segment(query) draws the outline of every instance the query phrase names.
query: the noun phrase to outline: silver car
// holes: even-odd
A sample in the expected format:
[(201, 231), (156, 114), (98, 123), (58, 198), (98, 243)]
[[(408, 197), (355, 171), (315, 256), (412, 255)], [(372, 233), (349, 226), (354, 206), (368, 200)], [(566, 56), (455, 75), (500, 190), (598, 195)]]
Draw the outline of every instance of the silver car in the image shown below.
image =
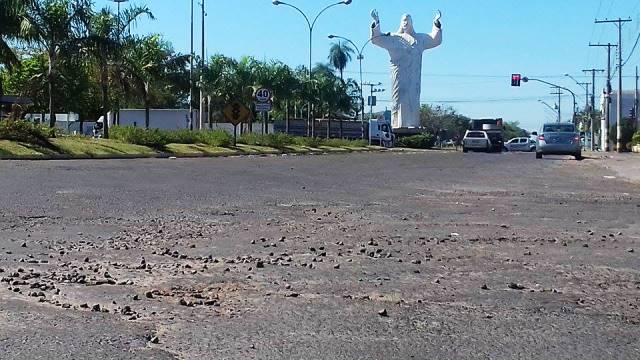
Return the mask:
[(549, 123), (543, 125), (542, 132), (538, 136), (536, 147), (536, 158), (541, 159), (545, 155), (573, 155), (578, 160), (582, 160), (580, 133), (576, 131), (575, 125), (571, 123)]
[(536, 147), (536, 141), (532, 140), (527, 137), (521, 137), (517, 138), (514, 138), (504, 144), (504, 149), (507, 151), (520, 151), (531, 152), (535, 151)]
[(480, 150), (488, 152), (491, 150), (491, 142), (486, 132), (484, 131), (471, 131), (467, 130), (465, 134), (463, 141), (463, 152), (467, 152), (470, 150)]

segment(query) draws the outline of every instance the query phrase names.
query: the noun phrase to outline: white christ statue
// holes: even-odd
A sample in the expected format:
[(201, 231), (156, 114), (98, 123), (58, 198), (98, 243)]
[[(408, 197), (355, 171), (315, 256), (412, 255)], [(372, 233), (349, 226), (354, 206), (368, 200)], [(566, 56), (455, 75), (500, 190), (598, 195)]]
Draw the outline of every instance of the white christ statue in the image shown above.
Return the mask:
[(372, 10), (371, 14), (373, 21), (371, 28), (371, 39), (372, 43), (387, 50), (390, 56), (392, 85), (392, 128), (420, 128), (420, 101), (421, 87), (422, 57), (425, 50), (437, 47), (442, 43), (442, 35), (440, 19), (441, 15), (439, 10), (434, 20), (431, 34), (423, 34), (415, 32), (411, 16), (407, 14), (402, 17), (400, 28), (397, 33), (382, 33), (380, 29), (380, 20), (376, 10)]

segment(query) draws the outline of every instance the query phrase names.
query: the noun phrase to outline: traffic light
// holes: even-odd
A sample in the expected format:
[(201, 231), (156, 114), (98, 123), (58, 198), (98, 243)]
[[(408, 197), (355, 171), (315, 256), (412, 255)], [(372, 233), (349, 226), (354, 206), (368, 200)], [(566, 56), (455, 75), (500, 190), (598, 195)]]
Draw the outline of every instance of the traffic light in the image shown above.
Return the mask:
[(631, 119), (635, 119), (636, 117), (636, 111), (635, 107), (633, 107), (629, 110), (629, 114)]
[(521, 84), (521, 78), (522, 80), (521, 74), (512, 74), (511, 79), (511, 86), (514, 86), (519, 87)]

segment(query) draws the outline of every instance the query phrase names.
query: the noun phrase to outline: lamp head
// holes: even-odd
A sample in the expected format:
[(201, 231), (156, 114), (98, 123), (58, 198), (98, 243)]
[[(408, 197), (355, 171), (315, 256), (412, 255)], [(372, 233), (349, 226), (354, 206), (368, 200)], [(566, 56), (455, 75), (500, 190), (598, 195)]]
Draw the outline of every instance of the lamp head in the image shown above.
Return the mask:
[(331, 39), (335, 38), (337, 36), (330, 34), (332, 35), (328, 35), (328, 38)]
[(343, 4), (348, 5), (352, 3), (352, 0), (346, 0), (342, 1)]
[(273, 0), (272, 3), (274, 5), (279, 5), (283, 2), (277, 0)]

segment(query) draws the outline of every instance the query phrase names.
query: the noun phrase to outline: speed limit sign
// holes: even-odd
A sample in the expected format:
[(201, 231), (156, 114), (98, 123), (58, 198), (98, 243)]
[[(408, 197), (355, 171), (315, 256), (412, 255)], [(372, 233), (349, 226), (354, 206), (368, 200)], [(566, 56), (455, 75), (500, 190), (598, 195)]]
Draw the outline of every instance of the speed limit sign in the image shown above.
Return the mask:
[(255, 96), (257, 102), (260, 103), (265, 103), (269, 102), (272, 96), (271, 92), (272, 91), (266, 88), (261, 88), (256, 91)]

